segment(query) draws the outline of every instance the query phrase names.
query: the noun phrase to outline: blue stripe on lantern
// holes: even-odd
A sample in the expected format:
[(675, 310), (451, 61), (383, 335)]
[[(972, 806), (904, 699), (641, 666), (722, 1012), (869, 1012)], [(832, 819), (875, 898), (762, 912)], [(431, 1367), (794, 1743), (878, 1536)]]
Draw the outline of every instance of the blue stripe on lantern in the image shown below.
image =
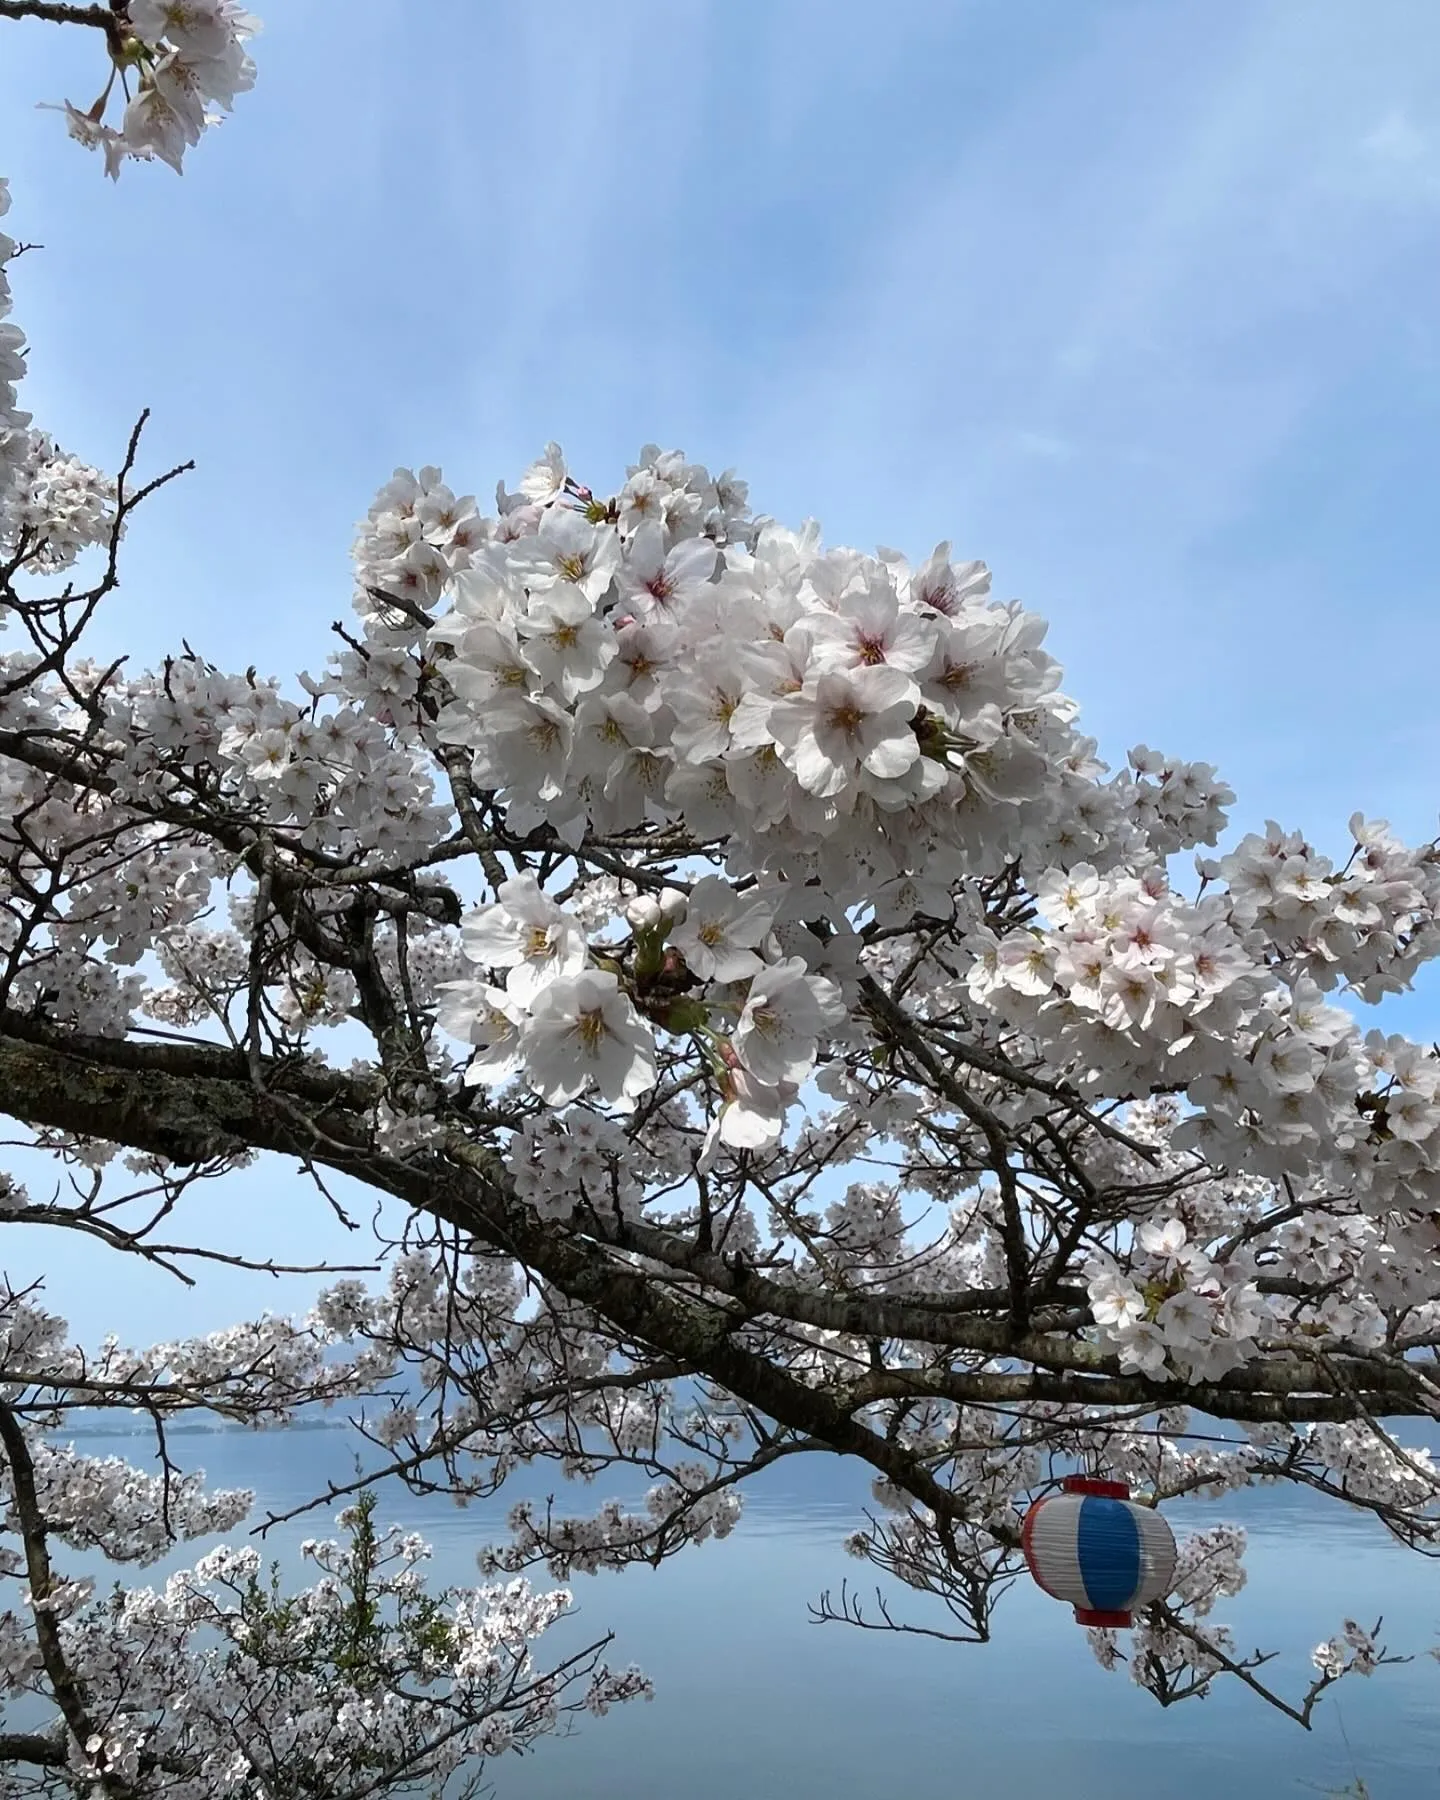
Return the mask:
[(1137, 1592), (1141, 1578), (1140, 1537), (1129, 1503), (1114, 1499), (1086, 1495), (1079, 1509), (1076, 1546), (1078, 1565), (1091, 1608), (1096, 1611), (1125, 1610)]

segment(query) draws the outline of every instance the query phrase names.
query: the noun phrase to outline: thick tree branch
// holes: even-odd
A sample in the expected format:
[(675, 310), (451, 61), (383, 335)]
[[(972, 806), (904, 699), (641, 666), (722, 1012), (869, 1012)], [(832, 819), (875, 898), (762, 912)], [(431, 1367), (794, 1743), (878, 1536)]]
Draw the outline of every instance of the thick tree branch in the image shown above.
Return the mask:
[[(822, 1296), (771, 1280), (739, 1262), (671, 1244), (668, 1233), (629, 1225), (616, 1238), (644, 1255), (689, 1269), (738, 1312), (707, 1298), (676, 1295), (599, 1244), (557, 1231), (512, 1196), (497, 1153), (452, 1132), (445, 1156), (401, 1161), (375, 1151), (365, 1113), (376, 1089), (338, 1074), (267, 1063), (264, 1092), (255, 1092), (243, 1054), (219, 1047), (148, 1045), (104, 1038), (40, 1044), (38, 1027), (17, 1038), (6, 1015), (0, 1043), (0, 1108), (26, 1123), (112, 1140), (184, 1163), (252, 1149), (296, 1156), (353, 1177), (451, 1224), (519, 1261), (632, 1337), (725, 1385), (774, 1419), (866, 1460), (916, 1493), (918, 1464), (852, 1418), (854, 1408), (882, 1399), (930, 1394), (980, 1403), (1047, 1399), (1082, 1404), (1165, 1406), (1183, 1396), (1219, 1418), (1286, 1421), (1350, 1416), (1354, 1405), (1335, 1393), (1334, 1375), (1315, 1362), (1283, 1355), (1236, 1370), (1199, 1392), (1120, 1373), (1113, 1360), (1084, 1340), (1041, 1332), (1013, 1335), (1002, 1320), (905, 1312), (892, 1300)], [(838, 1398), (802, 1382), (736, 1341), (735, 1330), (748, 1318), (766, 1315), (869, 1337), (903, 1333), (962, 1351), (1037, 1365), (1031, 1369), (955, 1372), (906, 1370), (867, 1377)], [(1400, 1363), (1385, 1372), (1368, 1362), (1356, 1365), (1350, 1379), (1378, 1413), (1426, 1415), (1431, 1405)], [(922, 1499), (942, 1515), (958, 1515), (961, 1502), (926, 1477)], [(277, 1101), (307, 1099), (314, 1114)]]
[(65, 1768), (67, 1761), (67, 1749), (63, 1737), (36, 1733), (0, 1733), (0, 1763), (21, 1762), (45, 1768)]

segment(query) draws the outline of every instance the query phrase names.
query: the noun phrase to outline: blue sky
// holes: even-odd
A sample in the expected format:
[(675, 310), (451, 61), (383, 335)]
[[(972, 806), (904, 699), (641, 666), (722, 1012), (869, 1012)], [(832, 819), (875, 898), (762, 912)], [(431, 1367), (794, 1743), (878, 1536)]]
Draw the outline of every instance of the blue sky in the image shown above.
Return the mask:
[[(1137, 741), (1216, 762), (1238, 791), (1237, 825), (1276, 817), (1336, 849), (1357, 807), (1421, 839), (1437, 827), (1440, 633), (1430, 522), (1440, 391), (1440, 14), (1431, 0), (1025, 1), (1021, 5), (700, 0), (503, 8), (474, 0), (260, 0), (259, 82), (177, 178), (161, 166), (127, 168), (116, 192), (36, 100), (93, 99), (103, 72), (89, 32), (0, 21), (0, 169), (13, 179), (12, 230), (45, 246), (15, 269), (16, 315), (34, 344), (26, 404), (73, 451), (112, 465), (136, 412), (152, 406), (151, 460), (198, 462), (135, 526), (105, 644), (149, 661), (184, 637), (217, 660), (283, 674), (324, 662), (330, 620), (347, 612), (352, 526), (396, 463), (435, 462), (482, 501), (556, 437), (583, 478), (608, 488), (647, 440), (746, 475), (757, 507), (790, 521), (819, 516), (832, 540), (924, 551), (946, 536), (1052, 624), (1051, 645), (1111, 761)], [(249, 1305), (236, 1281), (182, 1303), (149, 1278), (117, 1300), (108, 1263), (75, 1256), (51, 1272), (56, 1298), (126, 1333), (173, 1329)], [(244, 1228), (314, 1250), (327, 1226), (279, 1169), (242, 1182)], [(1435, 1007), (1422, 995), (1396, 1014), (1428, 1033)]]

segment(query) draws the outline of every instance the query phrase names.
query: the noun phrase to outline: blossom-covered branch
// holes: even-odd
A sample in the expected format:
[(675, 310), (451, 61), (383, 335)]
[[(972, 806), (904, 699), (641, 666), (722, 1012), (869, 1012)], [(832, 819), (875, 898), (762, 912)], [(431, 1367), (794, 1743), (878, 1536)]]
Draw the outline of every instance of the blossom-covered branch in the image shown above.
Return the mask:
[[(90, 900), (85, 827), (52, 856), (47, 879), (121, 967), (144, 946), (171, 979), (100, 991), (88, 956), (84, 1003), (25, 1002), (24, 969), (55, 963), (50, 914), (29, 913), (7, 985), (0, 1051), (11, 1113), (60, 1143), (114, 1142), (189, 1166), (268, 1150), (360, 1179), (415, 1208), (402, 1295), (348, 1290), (346, 1327), (417, 1365), (429, 1411), (405, 1402), (371, 1428), (412, 1484), (494, 1491), (514, 1463), (548, 1455), (591, 1474), (626, 1459), (666, 1471), (651, 1517), (517, 1518), (495, 1567), (569, 1569), (659, 1556), (733, 1522), (745, 1475), (776, 1455), (838, 1450), (869, 1462), (892, 1511), (859, 1540), (877, 1565), (962, 1604), (985, 1636), (991, 1595), (1013, 1577), (1018, 1510), (1075, 1461), (1152, 1484), (1158, 1498), (1287, 1478), (1363, 1507), (1411, 1543), (1432, 1541), (1435, 1492), (1426, 1456), (1399, 1450), (1373, 1420), (1434, 1410), (1425, 1164), (1395, 1151), (1399, 1042), (1363, 1038), (1320, 985), (1395, 986), (1433, 948), (1434, 865), (1357, 822), (1358, 856), (1337, 875), (1300, 842), (1251, 839), (1180, 902), (1165, 870), (1178, 847), (1218, 835), (1225, 794), (1210, 775), (1136, 757), (1107, 782), (1022, 613), (991, 604), (976, 566), (881, 564), (751, 520), (737, 486), (653, 451), (609, 502), (569, 480), (552, 451), (490, 523), (428, 473), (396, 477), (361, 536), (357, 628), (299, 702), (186, 655), (149, 677), (46, 675), (67, 709), (42, 713), (27, 664), (28, 722), (0, 737), (18, 779), (100, 821), (107, 884), (128, 831), (169, 859), (120, 942), (113, 884)], [(1256, 869), (1300, 857), (1313, 918), (1252, 907)], [(538, 1319), (479, 1297), (516, 1262), (543, 1285)], [(880, 769), (867, 765), (867, 670), (893, 671)], [(1184, 1448), (1190, 1407), (1243, 1428), (1226, 1457)], [(810, 715), (823, 769), (783, 722), (836, 671), (836, 711)], [(374, 1060), (329, 1066), (317, 1033), (366, 1029)], [(714, 1404), (685, 1425), (667, 1397), (678, 1372), (701, 1379)], [(125, 1021), (149, 1013), (185, 1041), (137, 1042)], [(940, 1235), (915, 1236), (916, 1199), (949, 1209)], [(230, 885), (230, 925), (201, 922), (218, 881)], [(44, 624), (53, 638), (88, 600), (74, 592)], [(597, 1449), (602, 1402), (632, 1422)], [(1006, 760), (1029, 773), (1013, 794), (994, 773)], [(38, 621), (37, 602), (11, 584), (12, 611)]]
[[(98, 98), (84, 109), (67, 100), (54, 109), (64, 113), (70, 136), (87, 148), (102, 150), (106, 173), (115, 180), (126, 161), (160, 159), (179, 172), (186, 149), (196, 145), (206, 127), (217, 124), (239, 94), (253, 86), (255, 68), (244, 47), (260, 26), (235, 0), (112, 0), (110, 5), (51, 4), (46, 0), (0, 0), (0, 19), (86, 25), (103, 35), (109, 72)], [(106, 122), (112, 101), (121, 120), (117, 126)]]

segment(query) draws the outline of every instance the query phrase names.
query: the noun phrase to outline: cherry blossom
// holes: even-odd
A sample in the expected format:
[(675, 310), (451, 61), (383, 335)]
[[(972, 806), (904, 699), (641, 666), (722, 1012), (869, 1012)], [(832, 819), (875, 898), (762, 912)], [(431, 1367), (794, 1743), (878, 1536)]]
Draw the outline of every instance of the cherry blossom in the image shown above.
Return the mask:
[(542, 892), (532, 875), (517, 876), (499, 886), (497, 904), (480, 909), (467, 920), (462, 930), (466, 955), (478, 964), (508, 970), (505, 992), (519, 1005), (539, 993), (550, 981), (579, 973), (586, 965), (588, 951), (584, 933), (577, 923)]
[(782, 756), (805, 791), (829, 799), (855, 787), (861, 771), (881, 781), (900, 780), (921, 757), (921, 744), (910, 727), (918, 701), (913, 683), (901, 672), (887, 666), (863, 666), (852, 670), (817, 670), (795, 695), (777, 699), (769, 710), (768, 725)]
[[(86, 147), (103, 151), (106, 173), (115, 180), (126, 160), (159, 158), (180, 173), (185, 150), (197, 144), (204, 130), (231, 109), (238, 94), (252, 87), (256, 70), (244, 47), (260, 26), (235, 0), (126, 0), (105, 18), (99, 9), (67, 8), (63, 18), (100, 28), (112, 66), (109, 79), (95, 104), (84, 110), (67, 101), (53, 110), (63, 111), (70, 136)], [(117, 81), (125, 102), (119, 127), (104, 123)], [(53, 16), (36, 7), (36, 17)]]
[(544, 1101), (554, 1106), (575, 1098), (592, 1085), (603, 1099), (615, 1103), (631, 1100), (655, 1084), (654, 1043), (614, 975), (596, 969), (549, 981), (533, 1000), (520, 1038), (529, 1082)]
[(683, 922), (670, 934), (670, 940), (689, 969), (702, 979), (728, 983), (758, 974), (764, 965), (756, 950), (768, 933), (774, 917), (774, 905), (753, 896), (740, 896), (722, 877), (708, 875), (695, 884), (687, 898)]
[(762, 971), (750, 984), (734, 1035), (735, 1048), (748, 1072), (758, 1080), (773, 1086), (783, 1081), (802, 1082), (814, 1067), (820, 1034), (827, 1025), (837, 1024), (844, 1015), (837, 987), (823, 978), (810, 975), (802, 958), (788, 958)]

